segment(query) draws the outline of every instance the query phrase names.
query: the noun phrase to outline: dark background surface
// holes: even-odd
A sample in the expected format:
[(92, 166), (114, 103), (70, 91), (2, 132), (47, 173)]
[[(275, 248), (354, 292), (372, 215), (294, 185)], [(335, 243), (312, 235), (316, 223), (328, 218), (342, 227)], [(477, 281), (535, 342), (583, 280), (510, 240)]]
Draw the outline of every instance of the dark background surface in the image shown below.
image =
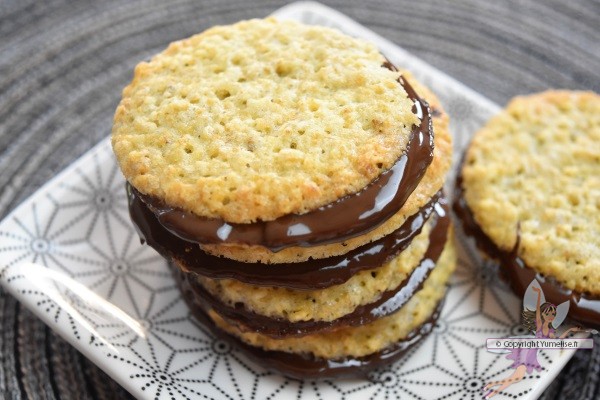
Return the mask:
[[(109, 133), (114, 110), (136, 63), (161, 50), (171, 41), (199, 32), (213, 25), (231, 23), (246, 18), (266, 16), (286, 2), (257, 0), (245, 1), (67, 1), (63, 0), (33, 1), (0, 0), (0, 219), (43, 184)], [(501, 105), (513, 96), (553, 88), (590, 89), (600, 93), (600, 1), (578, 0), (422, 1), (339, 1), (322, 1), (396, 43)], [(0, 288), (0, 398), (120, 399), (130, 397), (126, 392)], [(541, 399), (599, 399), (600, 348), (592, 351), (579, 351), (546, 392)]]

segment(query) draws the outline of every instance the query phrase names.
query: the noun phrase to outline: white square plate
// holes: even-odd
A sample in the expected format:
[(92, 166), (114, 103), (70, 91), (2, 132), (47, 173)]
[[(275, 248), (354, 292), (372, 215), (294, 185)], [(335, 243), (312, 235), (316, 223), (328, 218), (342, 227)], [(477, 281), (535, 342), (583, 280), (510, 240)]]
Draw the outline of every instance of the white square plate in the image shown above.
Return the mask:
[[(510, 373), (510, 362), (502, 355), (488, 353), (485, 348), (486, 338), (521, 334), (519, 323), (521, 303), (487, 268), (482, 268), (472, 252), (462, 250), (457, 271), (453, 278), (441, 317), (433, 333), (417, 345), (398, 363), (373, 373), (369, 380), (295, 381), (270, 373), (247, 361), (241, 353), (207, 332), (195, 322), (181, 298), (164, 260), (147, 246), (142, 246), (129, 220), (123, 181), (112, 154), (109, 141), (105, 139), (33, 195), (0, 223), (0, 283), (50, 327), (94, 362), (139, 399), (201, 398), (208, 399), (426, 399), (474, 399), (482, 397), (481, 387), (487, 382), (503, 378)], [(497, 110), (498, 106), (345, 16), (318, 3), (302, 2), (292, 4), (277, 11), (275, 15), (308, 23), (335, 27), (351, 35), (371, 40), (394, 64), (412, 71), (417, 78), (438, 94), (451, 117), (456, 151), (455, 162), (473, 132)], [(539, 351), (539, 360), (544, 369), (510, 387), (500, 398), (536, 399), (572, 355), (573, 351)]]

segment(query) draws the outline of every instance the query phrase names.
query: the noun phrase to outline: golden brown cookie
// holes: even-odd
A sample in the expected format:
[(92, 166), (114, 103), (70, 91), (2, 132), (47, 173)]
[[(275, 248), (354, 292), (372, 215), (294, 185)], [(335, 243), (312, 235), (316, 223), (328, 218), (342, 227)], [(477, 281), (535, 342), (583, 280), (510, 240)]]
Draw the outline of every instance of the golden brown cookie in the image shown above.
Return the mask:
[(119, 164), (127, 180), (139, 191), (202, 217), (218, 218), (231, 223), (249, 223), (259, 220), (268, 221), (287, 214), (306, 212), (358, 191), (394, 164), (406, 148), (413, 127), (418, 121), (406, 92), (397, 81), (399, 74), (381, 66), (386, 60), (372, 44), (344, 35), (336, 30), (269, 18), (213, 28), (184, 40), (172, 43), (165, 51), (136, 67), (133, 81), (125, 88), (114, 118), (112, 143)]
[(510, 102), (505, 110), (488, 122), (475, 136), (465, 156), (462, 172), (462, 184), (464, 199), (476, 223), (495, 246), (505, 253), (510, 253), (519, 258), (531, 269), (555, 280), (565, 288), (596, 297), (600, 294), (600, 96), (592, 92), (549, 91), (538, 94), (518, 97)]

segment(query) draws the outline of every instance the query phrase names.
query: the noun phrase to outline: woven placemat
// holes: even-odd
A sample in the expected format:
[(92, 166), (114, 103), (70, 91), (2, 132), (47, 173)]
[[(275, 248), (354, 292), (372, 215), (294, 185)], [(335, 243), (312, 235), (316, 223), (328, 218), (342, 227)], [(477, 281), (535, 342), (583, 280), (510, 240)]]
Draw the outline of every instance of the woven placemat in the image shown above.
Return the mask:
[[(122, 88), (131, 78), (134, 65), (165, 47), (170, 41), (191, 35), (216, 24), (231, 23), (241, 19), (264, 16), (282, 6), (285, 2), (256, 0), (166, 1), (129, 1), (3, 0), (0, 6), (0, 219), (50, 178), (109, 133), (113, 114)], [(508, 0), (492, 2), (468, 0), (442, 1), (340, 1), (322, 1), (351, 17), (500, 104), (516, 95), (551, 88), (590, 89), (600, 93), (600, 3), (596, 0), (524, 0)], [(0, 288), (0, 399), (125, 399), (131, 396)], [(541, 399), (599, 399), (600, 345), (592, 351), (579, 351), (546, 392)]]

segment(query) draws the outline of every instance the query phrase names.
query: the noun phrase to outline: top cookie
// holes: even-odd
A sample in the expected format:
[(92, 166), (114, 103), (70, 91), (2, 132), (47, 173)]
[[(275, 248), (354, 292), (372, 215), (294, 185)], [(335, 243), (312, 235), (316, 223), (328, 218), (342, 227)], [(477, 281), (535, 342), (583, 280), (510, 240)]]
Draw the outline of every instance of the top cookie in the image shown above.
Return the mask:
[(553, 277), (568, 289), (600, 296), (600, 95), (589, 92), (549, 91), (543, 93), (515, 98), (502, 113), (494, 118), (475, 135), (465, 157), (462, 173), (465, 199), (476, 221), (483, 231), (501, 250), (510, 251), (515, 247), (519, 234), (520, 238), (517, 255), (529, 266), (542, 274)]
[(168, 204), (207, 218), (219, 218), (231, 223), (249, 223), (258, 220), (272, 220), (285, 214), (306, 212), (358, 191), (391, 166), (405, 150), (413, 125), (420, 122), (412, 111), (413, 104), (398, 81), (399, 74), (381, 66), (386, 60), (373, 45), (328, 28), (306, 26), (299, 23), (270, 19), (243, 21), (230, 26), (215, 27), (188, 39), (173, 43), (163, 52), (136, 67), (133, 82), (123, 90), (123, 98), (116, 111), (112, 139), (113, 148), (126, 179), (141, 192), (159, 198)]

